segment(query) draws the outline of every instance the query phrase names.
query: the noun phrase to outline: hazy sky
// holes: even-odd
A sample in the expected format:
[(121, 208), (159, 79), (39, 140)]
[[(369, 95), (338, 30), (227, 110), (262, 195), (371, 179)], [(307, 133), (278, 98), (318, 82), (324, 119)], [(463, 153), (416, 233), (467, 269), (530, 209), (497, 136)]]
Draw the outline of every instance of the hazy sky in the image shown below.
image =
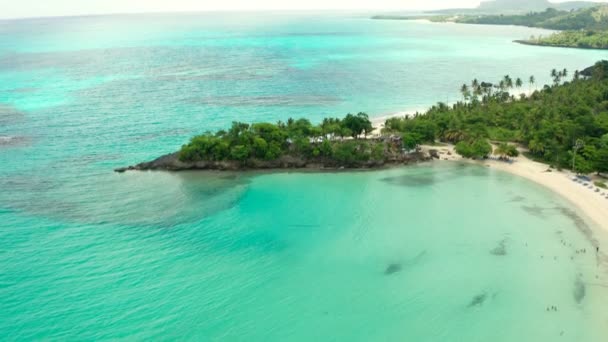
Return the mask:
[[(349, 9), (353, 10), (364, 9), (382, 10), (395, 9), (410, 9), (414, 10), (462, 7), (473, 7), (479, 4), (480, 0), (0, 0), (0, 18), (7, 18), (89, 14), (147, 12), (184, 11), (235, 10), (260, 10), (339, 9)], [(554, 2), (562, 2), (565, 0), (554, 0)]]

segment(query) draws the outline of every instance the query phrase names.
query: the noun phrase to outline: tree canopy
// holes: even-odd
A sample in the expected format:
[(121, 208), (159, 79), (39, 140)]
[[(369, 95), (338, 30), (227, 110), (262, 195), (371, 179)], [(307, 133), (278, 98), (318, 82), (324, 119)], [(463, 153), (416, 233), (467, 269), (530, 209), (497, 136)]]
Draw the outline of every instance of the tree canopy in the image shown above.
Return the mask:
[[(472, 81), (470, 87), (472, 95), (469, 101), (462, 101), (450, 106), (443, 103), (439, 103), (423, 114), (418, 114), (412, 117), (393, 118), (386, 121), (386, 132), (417, 133), (423, 142), (433, 142), (437, 140), (456, 144), (457, 152), (467, 157), (479, 158), (491, 153), (491, 146), (488, 150), (487, 141), (516, 142), (528, 147), (533, 157), (563, 168), (571, 167), (575, 143), (580, 139), (585, 146), (577, 155), (575, 162), (578, 171), (591, 171), (608, 172), (608, 83), (608, 62), (602, 61), (583, 73), (579, 72), (570, 73), (566, 70), (554, 70), (552, 74), (555, 82), (528, 96), (516, 97), (509, 92), (508, 82), (502, 85), (493, 85), (487, 82)], [(510, 146), (499, 146), (498, 153), (507, 156), (515, 153)], [(567, 80), (570, 74), (572, 80)]]
[[(235, 121), (228, 130), (196, 136), (180, 150), (180, 160), (187, 162), (208, 161), (238, 161), (246, 163), (252, 160), (275, 160), (286, 155), (307, 158), (329, 158), (344, 164), (383, 159), (390, 153), (401, 153), (405, 150), (411, 150), (421, 143), (441, 141), (455, 144), (457, 153), (469, 158), (485, 158), (493, 152), (489, 141), (498, 142), (494, 153), (503, 157), (512, 157), (518, 154), (517, 149), (506, 142), (518, 143), (528, 148), (533, 157), (561, 168), (575, 167), (578, 172), (608, 172), (608, 61), (602, 61), (582, 72), (555, 69), (550, 72), (554, 82), (528, 96), (514, 96), (512, 89), (521, 87), (523, 80), (506, 75), (497, 84), (475, 80), (459, 90), (467, 90), (464, 100), (450, 106), (442, 102), (430, 108), (425, 114), (387, 119), (383, 133), (391, 139), (360, 139), (372, 131), (372, 125), (366, 113), (348, 114), (344, 119), (328, 118), (315, 125), (306, 119), (290, 119), (285, 122), (248, 124)], [(532, 86), (536, 78), (531, 76), (527, 78)], [(399, 143), (393, 143), (396, 136)]]
[(359, 113), (355, 115), (349, 114), (343, 119), (335, 118), (328, 118), (318, 125), (313, 125), (308, 119), (290, 119), (286, 122), (249, 124), (240, 122), (233, 122), (231, 126), (227, 131), (209, 132), (192, 138), (190, 142), (182, 147), (179, 154), (180, 160), (184, 162), (213, 161), (238, 161), (245, 163), (253, 159), (264, 160), (275, 160), (287, 154), (304, 158), (332, 158), (345, 164), (373, 159), (381, 159), (385, 157), (379, 149), (385, 145), (377, 142), (353, 139), (351, 142), (342, 138), (347, 137), (357, 138), (361, 135), (370, 133), (373, 128), (367, 114)]

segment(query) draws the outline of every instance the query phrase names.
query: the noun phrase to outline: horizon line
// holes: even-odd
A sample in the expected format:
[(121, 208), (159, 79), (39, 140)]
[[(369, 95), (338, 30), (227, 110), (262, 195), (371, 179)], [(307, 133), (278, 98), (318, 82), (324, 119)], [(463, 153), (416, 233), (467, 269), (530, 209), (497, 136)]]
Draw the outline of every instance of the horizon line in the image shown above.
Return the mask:
[(59, 15), (34, 16), (12, 17), (0, 17), (0, 21), (24, 20), (39, 19), (66, 18), (93, 17), (109, 16), (132, 15), (176, 14), (183, 14), (220, 13), (260, 13), (265, 12), (269, 13), (310, 12), (379, 12), (377, 13), (386, 12), (407, 11), (416, 13), (423, 13), (433, 11), (448, 9), (472, 9), (476, 7), (460, 7), (458, 8), (424, 9), (393, 8), (381, 9), (346, 9), (342, 8), (328, 9), (239, 9), (189, 10), (161, 11), (146, 11), (120, 12), (69, 14)]

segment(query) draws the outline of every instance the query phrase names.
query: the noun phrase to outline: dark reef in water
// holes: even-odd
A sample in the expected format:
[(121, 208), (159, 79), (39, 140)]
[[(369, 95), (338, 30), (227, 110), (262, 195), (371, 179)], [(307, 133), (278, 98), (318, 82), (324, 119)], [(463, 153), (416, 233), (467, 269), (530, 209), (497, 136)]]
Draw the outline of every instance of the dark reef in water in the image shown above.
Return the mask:
[(0, 135), (0, 147), (11, 147), (24, 146), (29, 144), (29, 140), (27, 137), (19, 136), (4, 136)]
[(404, 268), (413, 266), (421, 262), (421, 260), (426, 256), (427, 252), (426, 249), (418, 254), (414, 257), (406, 261), (405, 263), (399, 262), (390, 263), (386, 268), (384, 272), (385, 275), (391, 275), (402, 271)]
[(484, 292), (473, 297), (471, 301), (468, 306), (469, 308), (474, 307), (481, 306), (486, 301), (487, 297), (487, 293)]
[(386, 275), (391, 275), (400, 272), (402, 269), (402, 265), (398, 263), (391, 263), (393, 264), (388, 265), (384, 273)]
[(526, 198), (522, 196), (516, 196), (512, 198), (509, 202), (518, 203), (516, 202), (521, 202), (525, 201)]
[(580, 304), (584, 298), (586, 294), (586, 287), (581, 278), (579, 277), (578, 277), (574, 285), (574, 293), (573, 291), (574, 298), (577, 304)]
[(491, 254), (497, 256), (505, 256), (507, 253), (506, 248), (506, 244), (507, 240), (505, 239), (504, 239), (500, 241), (498, 246), (490, 251)]
[(3, 125), (7, 125), (22, 121), (25, 117), (25, 114), (12, 107), (0, 104), (0, 124)]

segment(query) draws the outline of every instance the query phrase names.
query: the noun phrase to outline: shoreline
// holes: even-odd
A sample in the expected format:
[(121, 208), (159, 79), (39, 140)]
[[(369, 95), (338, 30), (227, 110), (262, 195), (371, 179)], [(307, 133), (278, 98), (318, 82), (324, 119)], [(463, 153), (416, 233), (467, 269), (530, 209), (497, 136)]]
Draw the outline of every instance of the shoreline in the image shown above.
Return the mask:
[(603, 233), (608, 233), (608, 189), (600, 189), (599, 193), (595, 192), (596, 186), (591, 189), (578, 182), (572, 180), (575, 176), (574, 174), (566, 171), (560, 171), (554, 170), (547, 172), (549, 166), (545, 164), (531, 160), (523, 155), (511, 159), (514, 163), (508, 163), (492, 159), (477, 161), (465, 159), (456, 154), (453, 146), (423, 146), (423, 150), (435, 149), (439, 151), (441, 161), (456, 161), (479, 165), (509, 173), (513, 175), (528, 179), (550, 190), (565, 199), (573, 205), (575, 210), (580, 213), (592, 223), (594, 227), (600, 228)]
[(513, 42), (518, 44), (530, 46), (548, 47), (563, 48), (573, 49), (594, 50), (608, 50), (608, 48), (585, 47), (577, 46), (571, 46), (563, 44), (553, 44), (538, 42), (540, 43), (530, 41), (528, 40), (514, 40)]

